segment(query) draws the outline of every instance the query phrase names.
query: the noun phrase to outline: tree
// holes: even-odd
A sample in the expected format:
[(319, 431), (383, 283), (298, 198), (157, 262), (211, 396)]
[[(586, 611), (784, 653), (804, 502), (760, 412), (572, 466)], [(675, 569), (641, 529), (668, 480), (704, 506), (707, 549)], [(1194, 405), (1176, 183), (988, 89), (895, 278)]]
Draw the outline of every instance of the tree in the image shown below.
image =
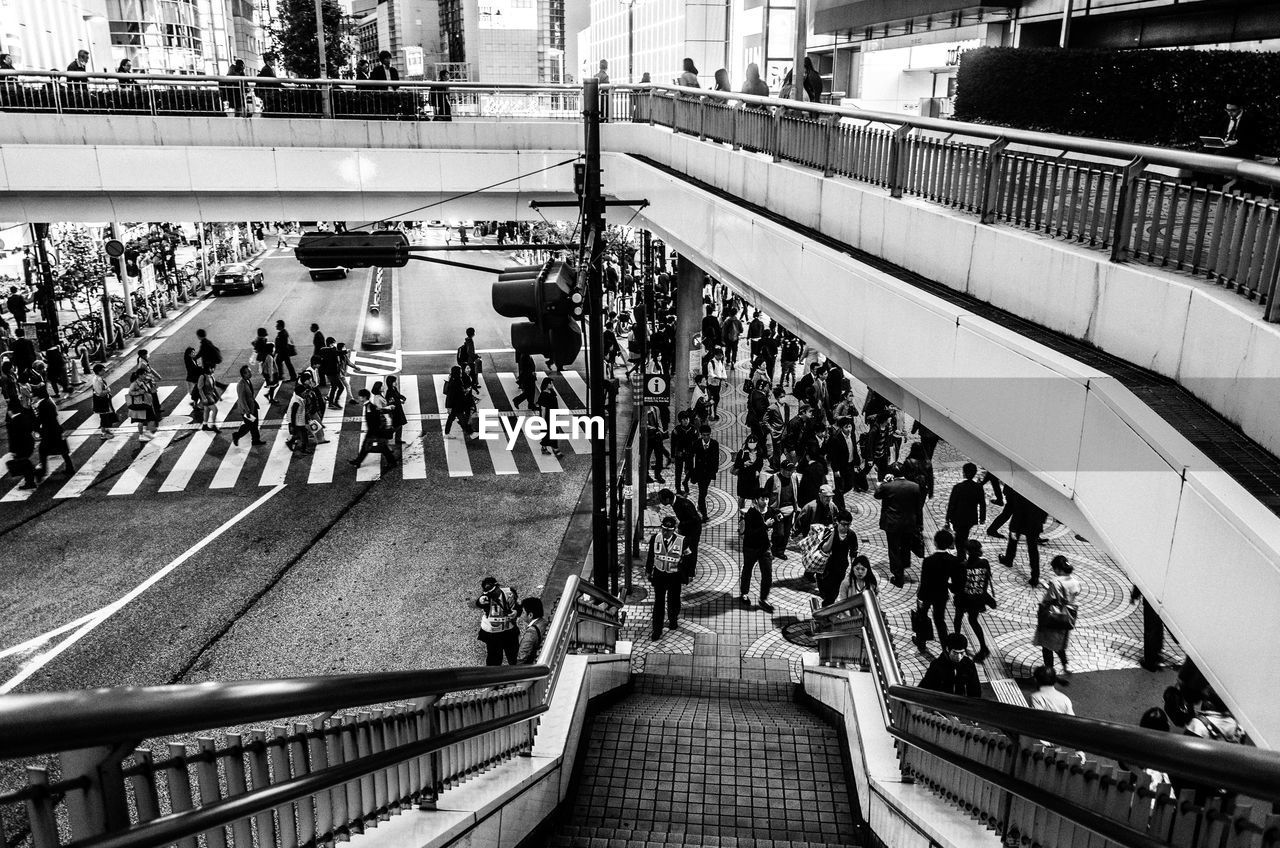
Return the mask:
[[(279, 0), (277, 11), (277, 25), (270, 30), (274, 47), (284, 68), (298, 78), (311, 79), (320, 77), (316, 29), (315, 0)], [(350, 39), (344, 37), (344, 13), (338, 0), (322, 0), (326, 53), (327, 78), (338, 78), (340, 69), (347, 65), (354, 50)]]
[(49, 236), (54, 257), (52, 267), (56, 297), (71, 299), (75, 309), (75, 298), (88, 291), (90, 296), (97, 293), (110, 269), (103, 252), (101, 239), (84, 226), (77, 224), (55, 224), (50, 227)]

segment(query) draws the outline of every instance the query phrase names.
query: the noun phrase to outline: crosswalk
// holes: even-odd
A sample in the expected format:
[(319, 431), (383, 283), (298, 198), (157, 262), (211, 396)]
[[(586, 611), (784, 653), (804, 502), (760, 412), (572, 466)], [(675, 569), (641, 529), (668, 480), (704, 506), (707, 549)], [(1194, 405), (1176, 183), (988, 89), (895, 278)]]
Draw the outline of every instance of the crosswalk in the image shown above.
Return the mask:
[[(247, 435), (235, 446), (230, 436), (242, 423), (233, 410), (238, 388), (232, 382), (217, 406), (218, 433), (202, 430), (183, 385), (162, 385), (157, 392), (164, 415), (155, 435), (144, 441), (134, 424), (126, 421), (105, 437), (88, 401), (60, 411), (75, 469), (67, 475), (59, 458), (51, 458), (49, 472), (34, 489), (19, 489), (12, 477), (0, 480), (0, 507), (37, 498), (60, 500), (103, 494), (112, 497), (208, 490), (254, 489), (285, 484), (320, 485), (347, 482), (374, 482), (384, 477), (380, 455), (371, 454), (355, 469), (347, 462), (357, 455), (366, 427), (359, 403), (345, 403), (341, 409), (327, 408), (323, 421), (327, 442), (316, 444), (312, 455), (294, 454), (288, 447), (289, 435), (285, 419), (294, 384), (284, 384), (270, 405), (263, 387), (257, 391), (264, 445), (253, 447)], [(444, 374), (400, 375), (407, 419), (398, 452), (402, 463), (384, 475), (409, 481), (430, 479), (430, 469), (442, 469), (450, 478), (563, 472), (573, 459), (543, 452), (537, 440), (524, 433), (509, 451), (505, 439), (467, 441), (457, 423), (445, 434)], [(530, 416), (525, 404), (515, 411), (511, 400), (519, 394), (513, 373), (485, 374), (478, 407), (511, 416)], [(564, 406), (582, 413), (588, 393), (581, 375), (570, 371), (553, 376)], [(571, 454), (590, 454), (590, 439), (566, 439)], [(352, 393), (373, 385), (378, 375), (352, 377)], [(122, 389), (113, 396), (113, 408), (120, 409), (128, 392)]]

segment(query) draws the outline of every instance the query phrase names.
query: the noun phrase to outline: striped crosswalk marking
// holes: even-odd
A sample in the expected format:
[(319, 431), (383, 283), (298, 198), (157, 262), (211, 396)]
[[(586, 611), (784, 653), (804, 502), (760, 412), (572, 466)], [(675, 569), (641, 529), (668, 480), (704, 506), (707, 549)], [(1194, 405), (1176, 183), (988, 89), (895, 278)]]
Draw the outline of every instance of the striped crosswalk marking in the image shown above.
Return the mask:
[(408, 419), (403, 429), (402, 437), (405, 443), (401, 455), (401, 470), (403, 479), (426, 479), (426, 470), (423, 422), (418, 417), (421, 413), (418, 385), (416, 378), (411, 378), (401, 381), (400, 390), (405, 397), (404, 410)]
[[(357, 482), (373, 482), (381, 479), (383, 459), (381, 454), (370, 453), (356, 470), (356, 476)], [(360, 440), (360, 445), (362, 448), (368, 431), (367, 422), (364, 415), (364, 404), (358, 407), (361, 419)], [(376, 380), (372, 377), (365, 377), (365, 388), (370, 389)]]
[[(211, 489), (223, 489), (233, 487), (238, 479), (252, 446), (249, 441), (242, 439), (239, 446), (232, 444), (228, 449), (221, 462), (210, 486)], [(259, 410), (259, 422), (264, 417), (263, 412), (266, 408), (266, 397), (267, 389), (265, 383), (258, 391), (256, 397)]]
[[(538, 440), (534, 439), (527, 431), (522, 431), (522, 436), (541, 472), (546, 473), (561, 472), (563, 469), (557, 457), (553, 454), (543, 453)], [(498, 375), (503, 389), (509, 399), (516, 397), (520, 392), (517, 383), (515, 374), (510, 372), (503, 372)], [(513, 415), (521, 413), (508, 413)]]
[[(518, 468), (513, 454), (507, 449), (505, 436), (498, 439), (486, 439), (482, 440), (489, 450), (490, 457), (496, 474), (503, 475), (518, 474)], [(477, 402), (477, 410), (497, 410), (483, 378), (479, 381), (480, 393)]]
[[(449, 477), (469, 476), (473, 475), (465, 441), (466, 437), (465, 433), (459, 433), (456, 437), (444, 432), (443, 428), (447, 418), (442, 418), (440, 425)], [(444, 389), (447, 375), (437, 373), (433, 378), (437, 403), (437, 408), (443, 415), (447, 414)]]
[[(201, 460), (207, 453), (218, 433), (201, 429), (194, 431), (182, 453), (159, 489), (160, 492), (175, 492), (185, 490), (199, 467)], [(217, 422), (224, 422), (236, 399), (236, 385), (233, 381), (224, 391), (215, 408)], [(224, 437), (229, 440), (230, 434), (225, 432)], [(224, 432), (227, 425), (222, 424)]]
[[(585, 404), (588, 399), (583, 382), (576, 372), (562, 372), (562, 375)], [(578, 437), (565, 439), (576, 454), (591, 454), (591, 442), (589, 438)], [(571, 408), (572, 404), (557, 389), (562, 409)], [(545, 372), (537, 372), (536, 376), (539, 386), (543, 379), (547, 376)], [(578, 387), (574, 386), (571, 376), (578, 383)]]
[[(74, 456), (88, 438), (97, 432), (99, 420), (96, 415), (91, 415), (67, 437), (67, 452)], [(11, 503), (29, 500), (39, 487), (28, 489), (18, 489), (19, 482), (0, 499), (0, 503)], [(111, 409), (120, 409), (125, 397), (129, 397), (129, 389), (125, 388), (115, 394), (111, 399)], [(68, 421), (76, 416), (76, 412), (59, 412), (58, 421)], [(11, 458), (7, 452), (3, 461), (7, 461)], [(49, 478), (45, 478), (40, 485), (49, 482)], [(68, 418), (63, 418), (64, 413)]]
[(268, 458), (259, 481), (259, 486), (274, 486), (284, 484), (292, 456), (292, 452), (286, 444), (291, 436), (288, 424), (288, 412), (286, 408), (285, 417), (285, 423), (280, 426), (274, 440), (272, 441)]
[[(113, 496), (126, 495), (135, 493), (157, 462), (176, 434), (177, 430), (159, 430), (150, 441), (141, 444), (140, 449), (135, 458), (120, 476), (109, 492)], [(157, 394), (162, 405), (169, 395), (173, 393), (175, 386), (159, 387)]]
[(324, 443), (316, 443), (308, 478), (308, 484), (327, 483), (332, 482), (336, 465), (340, 440), (340, 430), (344, 413), (342, 408), (336, 409), (326, 407), (322, 420), (323, 431), (316, 435), (328, 440)]

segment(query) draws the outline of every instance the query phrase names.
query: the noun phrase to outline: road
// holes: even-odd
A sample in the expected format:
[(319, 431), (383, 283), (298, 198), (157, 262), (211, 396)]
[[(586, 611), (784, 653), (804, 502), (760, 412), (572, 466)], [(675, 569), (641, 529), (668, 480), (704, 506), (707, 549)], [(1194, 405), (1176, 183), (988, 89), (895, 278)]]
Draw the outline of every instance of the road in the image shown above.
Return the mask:
[[(340, 438), (313, 457), (289, 457), (280, 428), (292, 383), (264, 415), (264, 447), (232, 446), (228, 427), (214, 438), (191, 423), (182, 382), (182, 353), (202, 327), (224, 353), (222, 381), (234, 383), (256, 329), (285, 319), (301, 352), (309, 351), (312, 320), (338, 340), (357, 341), (369, 271), (353, 271), (345, 281), (312, 282), (287, 251), (271, 251), (262, 261), (267, 283), (263, 292), (206, 300), (179, 326), (149, 343), (165, 396), (161, 437), (144, 448), (128, 426), (111, 440), (98, 436), (86, 400), (64, 411), (80, 471), (69, 477), (55, 460), (49, 476), (29, 497), (5, 477), (0, 492), (0, 692), (451, 666), (484, 661), (475, 633), (478, 613), (469, 606), (482, 577), (491, 573), (527, 594), (537, 593), (550, 568), (590, 468), (585, 443), (558, 460), (520, 443), (509, 453), (502, 444), (443, 438), (435, 375), (445, 375), (468, 325), (484, 358), (487, 403), (509, 411), (511, 391), (500, 375), (514, 371), (507, 321), (492, 312), (487, 274), (418, 262), (396, 272), (398, 347), (386, 355), (358, 359), (371, 373), (352, 379), (354, 391), (396, 369), (411, 400), (416, 390), (421, 419), (406, 429), (405, 466), (381, 476), (373, 457), (357, 470), (346, 463), (358, 450), (361, 423), (356, 404), (339, 413)], [(586, 401), (575, 373), (555, 378), (569, 407)], [(500, 266), (504, 255), (467, 259)]]

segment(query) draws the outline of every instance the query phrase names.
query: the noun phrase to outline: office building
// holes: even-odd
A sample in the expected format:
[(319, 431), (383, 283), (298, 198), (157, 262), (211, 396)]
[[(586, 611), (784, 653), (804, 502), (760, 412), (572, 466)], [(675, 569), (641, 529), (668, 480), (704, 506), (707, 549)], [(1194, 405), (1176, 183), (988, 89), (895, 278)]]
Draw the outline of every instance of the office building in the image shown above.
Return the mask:
[(79, 49), (90, 51), (90, 68), (103, 69), (111, 62), (111, 42), (108, 29), (107, 0), (9, 0), (0, 4), (0, 49), (11, 56), (16, 67), (47, 70), (65, 68), (76, 56)]

